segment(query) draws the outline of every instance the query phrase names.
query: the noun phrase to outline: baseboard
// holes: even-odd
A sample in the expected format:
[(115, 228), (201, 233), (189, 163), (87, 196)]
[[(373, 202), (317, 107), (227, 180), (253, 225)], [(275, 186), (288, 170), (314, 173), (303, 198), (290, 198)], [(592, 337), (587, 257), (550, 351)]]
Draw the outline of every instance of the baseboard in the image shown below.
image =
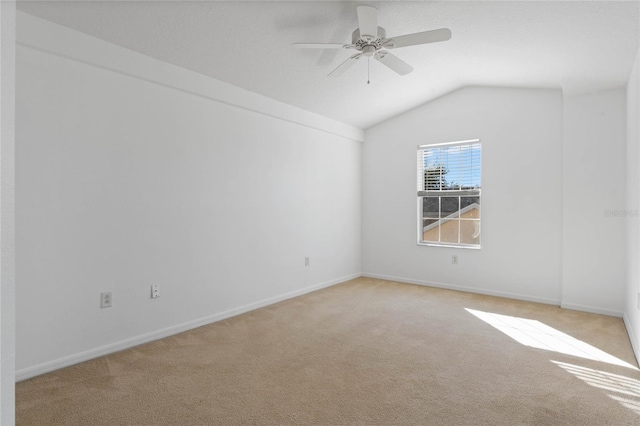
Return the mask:
[(357, 273), (324, 282), (252, 303), (194, 320), (134, 337), (51, 361), (16, 371), (16, 383), (36, 376), (116, 352), (186, 331), (232, 317), (302, 295), (345, 282), (361, 276), (361, 274)]
[(584, 305), (569, 303), (561, 303), (561, 308), (565, 309), (574, 310), (591, 313), (612, 316), (622, 318), (623, 314), (622, 312), (608, 309)]
[(635, 331), (630, 320), (628, 318), (626, 312), (623, 313), (623, 319), (632, 348), (638, 365), (640, 365), (640, 343), (635, 336), (638, 336)]
[(369, 273), (363, 273), (362, 276), (367, 277), (407, 283), (446, 289), (486, 295), (533, 302), (559, 306), (560, 302), (559, 300), (544, 298), (516, 293), (504, 292), (480, 288), (457, 285), (423, 280), (419, 280), (403, 277), (397, 277), (393, 276)]
[(567, 303), (563, 303), (559, 300), (508, 292), (504, 292), (480, 288), (463, 286), (451, 284), (400, 277), (377, 274), (369, 273), (363, 273), (362, 276), (387, 280), (414, 284), (459, 291), (507, 298), (559, 306), (564, 309), (574, 310), (623, 318), (623, 313), (619, 311), (584, 305)]

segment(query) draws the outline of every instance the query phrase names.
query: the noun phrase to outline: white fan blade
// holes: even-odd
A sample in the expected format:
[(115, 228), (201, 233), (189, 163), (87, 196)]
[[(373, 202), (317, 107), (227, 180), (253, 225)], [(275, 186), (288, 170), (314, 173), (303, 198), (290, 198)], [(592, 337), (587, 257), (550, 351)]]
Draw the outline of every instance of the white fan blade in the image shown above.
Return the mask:
[(373, 40), (377, 38), (378, 30), (378, 10), (372, 7), (368, 6), (357, 6), (357, 13), (360, 33), (360, 37), (364, 39), (369, 37)]
[(348, 58), (343, 62), (329, 74), (328, 73), (328, 77), (336, 77), (343, 74), (345, 71), (356, 63), (358, 59), (363, 56), (360, 52)]
[(405, 75), (413, 71), (413, 68), (405, 62), (388, 52), (384, 51), (380, 51), (373, 56), (380, 62), (388, 67), (392, 70), (401, 75)]
[(442, 29), (434, 30), (417, 33), (394, 37), (384, 42), (384, 47), (390, 49), (423, 44), (444, 41), (451, 39), (451, 31), (447, 28)]
[(338, 49), (343, 48), (347, 49), (356, 47), (350, 44), (338, 43), (293, 43), (292, 46), (297, 48), (330, 49)]

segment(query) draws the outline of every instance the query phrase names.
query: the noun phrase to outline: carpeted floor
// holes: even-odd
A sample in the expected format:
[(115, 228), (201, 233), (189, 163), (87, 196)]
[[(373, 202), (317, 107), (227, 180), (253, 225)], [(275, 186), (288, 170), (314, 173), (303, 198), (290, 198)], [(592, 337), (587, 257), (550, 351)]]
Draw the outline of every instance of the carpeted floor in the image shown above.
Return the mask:
[(640, 425), (640, 375), (621, 319), (566, 310), (550, 306), (365, 278), (361, 278), (226, 320), (18, 383), (16, 388), (18, 425), (234, 425), (238, 424), (293, 425)]

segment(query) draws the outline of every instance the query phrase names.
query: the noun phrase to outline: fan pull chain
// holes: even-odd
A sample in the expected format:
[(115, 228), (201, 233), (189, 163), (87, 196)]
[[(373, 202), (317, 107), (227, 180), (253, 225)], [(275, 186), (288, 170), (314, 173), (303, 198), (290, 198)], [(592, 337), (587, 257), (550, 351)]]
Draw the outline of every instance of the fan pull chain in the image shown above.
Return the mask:
[(367, 84), (370, 84), (370, 57), (368, 57), (367, 60), (368, 65), (367, 66), (367, 78), (368, 76)]

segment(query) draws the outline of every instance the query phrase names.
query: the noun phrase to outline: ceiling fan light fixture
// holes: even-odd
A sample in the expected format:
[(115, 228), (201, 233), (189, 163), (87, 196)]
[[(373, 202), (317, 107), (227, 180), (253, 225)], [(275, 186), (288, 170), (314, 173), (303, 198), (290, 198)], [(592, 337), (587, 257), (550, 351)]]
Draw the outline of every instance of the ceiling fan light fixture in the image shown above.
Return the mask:
[(371, 45), (367, 45), (362, 48), (362, 52), (364, 56), (369, 57), (373, 56), (377, 50), (375, 46)]

